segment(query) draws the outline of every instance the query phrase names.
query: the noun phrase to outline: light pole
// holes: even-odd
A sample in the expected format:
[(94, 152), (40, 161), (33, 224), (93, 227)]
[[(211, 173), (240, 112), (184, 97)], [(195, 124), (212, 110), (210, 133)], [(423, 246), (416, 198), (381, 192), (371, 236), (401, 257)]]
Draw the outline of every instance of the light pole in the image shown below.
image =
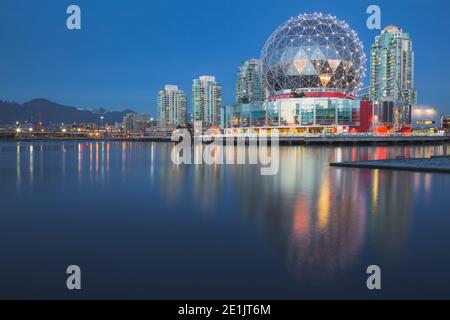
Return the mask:
[(20, 135), (21, 132), (20, 125), (19, 121), (16, 121), (16, 128), (15, 130), (17, 135)]
[(378, 109), (379, 101), (376, 101), (372, 103), (372, 124), (373, 132), (377, 131), (376, 130), (378, 119), (376, 119), (375, 114), (375, 109), (376, 107), (378, 112)]

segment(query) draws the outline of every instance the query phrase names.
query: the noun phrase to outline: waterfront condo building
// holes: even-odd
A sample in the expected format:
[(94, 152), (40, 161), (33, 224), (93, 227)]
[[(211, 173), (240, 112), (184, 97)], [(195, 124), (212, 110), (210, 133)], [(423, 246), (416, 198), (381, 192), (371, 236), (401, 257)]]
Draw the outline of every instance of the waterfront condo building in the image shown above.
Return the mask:
[(157, 101), (158, 115), (158, 122), (161, 127), (166, 128), (186, 127), (187, 115), (187, 101), (186, 94), (175, 85), (166, 85), (163, 90), (159, 92)]
[(215, 125), (219, 125), (220, 121), (220, 111), (222, 104), (222, 90), (220, 85), (216, 81), (215, 77), (211, 76), (203, 76), (193, 80), (192, 89), (192, 96), (193, 118), (194, 121), (202, 121), (204, 129)]
[(260, 60), (256, 59), (251, 59), (246, 61), (242, 62), (238, 69), (237, 75), (236, 96), (236, 101), (238, 105), (245, 104), (250, 104), (254, 103), (263, 102), (265, 98), (265, 96), (261, 80), (261, 64)]
[[(398, 27), (394, 26), (387, 26), (382, 31), (381, 35), (377, 36), (374, 43), (371, 48), (371, 76), (370, 99), (378, 104), (382, 106), (390, 105), (397, 106), (408, 106), (405, 114), (403, 120), (410, 118), (410, 111), (412, 106), (416, 104), (417, 100), (417, 93), (414, 84), (414, 54), (412, 42), (410, 35)], [(392, 108), (387, 108), (391, 111), (388, 115), (380, 114), (380, 122), (391, 122), (392, 117)]]

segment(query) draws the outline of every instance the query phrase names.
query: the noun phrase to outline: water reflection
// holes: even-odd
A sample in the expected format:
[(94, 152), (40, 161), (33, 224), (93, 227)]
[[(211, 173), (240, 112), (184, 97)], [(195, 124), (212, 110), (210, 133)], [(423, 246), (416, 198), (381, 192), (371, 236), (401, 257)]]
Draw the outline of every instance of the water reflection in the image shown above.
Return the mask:
[[(274, 176), (261, 176), (259, 166), (228, 165), (224, 166), (190, 165), (174, 165), (171, 160), (172, 144), (154, 144), (119, 142), (77, 142), (73, 143), (22, 143), (3, 145), (0, 150), (0, 157), (3, 174), (15, 172), (16, 190), (21, 193), (24, 184), (33, 185), (55, 175), (68, 184), (73, 177), (82, 188), (106, 188), (117, 181), (117, 176), (125, 183), (134, 182), (119, 194), (126, 199), (134, 199), (133, 194), (141, 190), (154, 194), (153, 201), (166, 210), (183, 206), (187, 213), (211, 217), (222, 214), (232, 214), (223, 210), (236, 212), (237, 220), (233, 223), (244, 223), (260, 231), (269, 242), (283, 258), (286, 270), (300, 281), (326, 281), (336, 274), (352, 268), (363, 256), (368, 248), (378, 253), (382, 260), (391, 263), (402, 258), (410, 235), (414, 196), (419, 194), (431, 201), (434, 174), (372, 170), (359, 170), (332, 168), (327, 164), (334, 161), (378, 159), (393, 158), (397, 156), (412, 157), (427, 157), (448, 152), (443, 146), (351, 147), (281, 147), (280, 152), (280, 173)], [(212, 157), (220, 157), (225, 154), (230, 159), (237, 159), (237, 148), (229, 148), (223, 151), (210, 149)]]
[(348, 266), (360, 252), (364, 239), (364, 231), (366, 223), (365, 209), (368, 197), (363, 192), (368, 190), (364, 176), (347, 171), (329, 169), (328, 162), (345, 153), (340, 150), (321, 148), (283, 148), (281, 152), (280, 175), (269, 178), (259, 177), (242, 167), (238, 175), (239, 195), (242, 207), (241, 211), (250, 216), (254, 220), (262, 220), (265, 230), (285, 255), (288, 270), (295, 275), (307, 275), (310, 282), (316, 275), (316, 281), (325, 276), (330, 276)]
[(369, 209), (370, 217), (370, 221), (368, 233), (370, 243), (385, 261), (393, 262), (393, 260), (400, 259), (401, 255), (409, 236), (410, 229), (414, 190), (414, 174), (402, 172), (389, 172), (378, 171), (373, 174), (377, 177), (373, 180), (377, 183), (377, 193), (371, 201), (372, 205)]

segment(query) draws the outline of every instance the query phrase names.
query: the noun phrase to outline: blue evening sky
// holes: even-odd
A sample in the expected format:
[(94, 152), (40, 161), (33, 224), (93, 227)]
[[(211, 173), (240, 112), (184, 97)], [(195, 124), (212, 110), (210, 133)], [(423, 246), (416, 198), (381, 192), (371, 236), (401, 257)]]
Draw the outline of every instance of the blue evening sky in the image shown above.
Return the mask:
[[(127, 108), (155, 115), (157, 92), (166, 84), (178, 84), (190, 95), (192, 79), (204, 74), (215, 75), (223, 87), (225, 103), (234, 103), (236, 72), (238, 64), (243, 60), (259, 56), (261, 48), (274, 29), (290, 17), (305, 12), (318, 12), (331, 13), (344, 20), (359, 34), (368, 56), (370, 45), (379, 31), (366, 29), (366, 8), (372, 3), (382, 7), (382, 25), (397, 24), (412, 35), (416, 57), (416, 82), (419, 104), (431, 104), (450, 114), (450, 2), (446, 0), (347, 1), (303, 0), (142, 0), (138, 1), (64, 0), (0, 0), (0, 99), (24, 102), (34, 98), (46, 98), (64, 104), (86, 107), (105, 107), (112, 110)], [(66, 27), (66, 7), (71, 4), (80, 5), (82, 12), (82, 31), (69, 31)]]

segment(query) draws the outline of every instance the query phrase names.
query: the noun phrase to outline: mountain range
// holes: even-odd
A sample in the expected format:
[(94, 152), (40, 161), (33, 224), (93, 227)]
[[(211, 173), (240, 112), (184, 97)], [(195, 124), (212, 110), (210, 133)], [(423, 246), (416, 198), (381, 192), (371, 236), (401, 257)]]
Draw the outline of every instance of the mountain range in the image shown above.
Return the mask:
[(22, 123), (27, 122), (36, 124), (41, 121), (44, 126), (63, 123), (67, 124), (76, 123), (94, 123), (101, 125), (101, 117), (104, 117), (103, 124), (114, 124), (117, 122), (122, 122), (123, 118), (126, 114), (135, 112), (127, 109), (122, 111), (108, 111), (104, 108), (94, 109), (86, 109), (63, 105), (44, 99), (35, 99), (28, 102), (21, 104), (14, 102), (4, 101), (0, 100), (0, 124), (12, 124), (18, 121)]

